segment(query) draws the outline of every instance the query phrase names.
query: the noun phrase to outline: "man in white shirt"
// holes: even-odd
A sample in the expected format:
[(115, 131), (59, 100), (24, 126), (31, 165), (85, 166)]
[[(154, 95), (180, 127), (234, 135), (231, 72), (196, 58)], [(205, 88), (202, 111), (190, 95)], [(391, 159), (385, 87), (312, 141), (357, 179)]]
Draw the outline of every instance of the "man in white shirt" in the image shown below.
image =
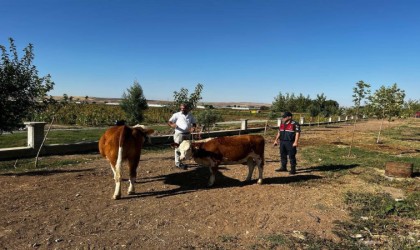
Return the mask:
[[(194, 132), (196, 127), (196, 121), (192, 114), (188, 112), (190, 111), (188, 105), (184, 104), (180, 104), (180, 112), (174, 113), (169, 120), (168, 123), (169, 126), (175, 129), (175, 132), (173, 138), (175, 143), (179, 144), (185, 139), (191, 139), (191, 132)], [(182, 169), (187, 169), (186, 165), (181, 163), (179, 159), (179, 152), (177, 147), (175, 150), (175, 166)]]

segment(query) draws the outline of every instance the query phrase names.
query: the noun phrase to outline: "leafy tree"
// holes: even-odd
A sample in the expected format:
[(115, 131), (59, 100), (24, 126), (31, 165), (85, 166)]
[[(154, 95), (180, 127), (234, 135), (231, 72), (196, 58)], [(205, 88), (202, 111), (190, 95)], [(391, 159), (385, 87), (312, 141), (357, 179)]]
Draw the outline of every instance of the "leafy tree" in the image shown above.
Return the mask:
[(282, 95), (281, 91), (275, 98), (275, 99), (272, 104), (272, 110), (276, 112), (280, 112), (289, 111), (294, 112), (296, 109), (295, 102), (294, 104), (295, 96), (292, 92), (292, 94), (287, 93)]
[(404, 102), (403, 107), (402, 113), (404, 117), (414, 117), (417, 111), (420, 111), (420, 100), (412, 100), (410, 99), (406, 102)]
[(312, 101), (309, 96), (309, 95), (305, 97), (305, 96), (302, 95), (304, 94), (300, 94), (295, 100), (296, 105), (295, 103), (296, 108), (295, 112), (302, 112), (300, 113), (306, 112), (308, 106), (311, 105)]
[(127, 89), (127, 93), (125, 92), (123, 93), (122, 98), (120, 105), (123, 110), (126, 114), (127, 119), (129, 124), (133, 124), (140, 123), (144, 120), (144, 112), (148, 107), (146, 98), (144, 96), (142, 88), (137, 80), (135, 80), (132, 86)]
[(209, 128), (215, 124), (215, 123), (223, 120), (221, 115), (216, 111), (212, 109), (206, 109), (206, 110), (199, 112), (197, 116), (197, 120), (198, 122), (201, 126), (203, 131), (205, 130), (209, 130)]
[(331, 100), (326, 100), (324, 104), (324, 108), (323, 113), (325, 117), (328, 117), (332, 115), (338, 114), (339, 110), (339, 103), (337, 101)]
[(320, 113), (324, 112), (325, 108), (326, 97), (323, 92), (322, 94), (321, 92), (320, 96), (318, 93), (316, 99), (314, 101), (315, 104), (319, 107)]
[(171, 106), (172, 111), (174, 111), (178, 110), (181, 104), (185, 104), (189, 106), (190, 110), (191, 110), (195, 109), (198, 103), (202, 98), (201, 93), (203, 89), (203, 85), (199, 83), (198, 83), (193, 93), (191, 93), (188, 97), (189, 91), (185, 88), (181, 88), (180, 92), (174, 91), (174, 101), (172, 104), (172, 108)]
[(54, 85), (49, 74), (43, 77), (38, 77), (38, 71), (33, 63), (34, 57), (34, 48), (31, 43), (23, 50), (24, 54), (20, 59), (13, 39), (9, 37), (10, 47), (8, 52), (5, 46), (0, 45), (2, 53), (0, 64), (0, 134), (6, 131), (10, 132), (18, 127), (30, 114), (44, 106), (44, 101), (48, 101), (47, 94), (52, 89)]
[(350, 157), (351, 155), (352, 147), (354, 140), (354, 136), (356, 127), (356, 123), (358, 118), (361, 101), (368, 95), (370, 94), (370, 85), (361, 81), (360, 81), (356, 83), (356, 87), (353, 88), (353, 102), (355, 106), (355, 116), (353, 128), (351, 144), (350, 144), (348, 156)]
[(301, 113), (310, 111), (309, 109), (313, 111), (312, 113), (316, 112), (316, 116), (319, 116), (321, 114), (325, 117), (335, 114), (339, 113), (340, 109), (338, 102), (334, 100), (327, 100), (325, 95), (323, 93), (317, 96), (316, 100), (311, 100), (309, 96), (305, 96), (302, 94), (297, 95), (288, 93), (284, 94), (280, 92), (275, 98), (272, 104), (271, 110), (275, 113), (276, 112), (281, 112), (288, 111)]
[(205, 109), (215, 109), (215, 107), (214, 106), (210, 104), (211, 105), (204, 105)]
[(308, 111), (309, 113), (311, 118), (311, 122), (313, 119), (313, 117), (315, 117), (319, 115), (321, 111), (319, 106), (315, 104), (311, 104), (308, 108), (307, 112)]
[(405, 92), (404, 90), (399, 89), (395, 82), (391, 87), (382, 86), (372, 95), (368, 99), (370, 100), (372, 109), (375, 113), (377, 117), (382, 119), (381, 125), (378, 134), (377, 143), (381, 142), (380, 141), (380, 136), (384, 119), (388, 118), (389, 123), (393, 116), (399, 116), (400, 113), (404, 104)]

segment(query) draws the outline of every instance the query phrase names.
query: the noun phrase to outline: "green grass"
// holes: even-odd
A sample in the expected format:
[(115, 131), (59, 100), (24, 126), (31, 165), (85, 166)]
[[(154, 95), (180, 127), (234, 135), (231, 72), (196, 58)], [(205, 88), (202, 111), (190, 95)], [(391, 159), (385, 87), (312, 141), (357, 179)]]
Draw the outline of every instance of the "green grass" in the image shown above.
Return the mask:
[(416, 249), (419, 238), (415, 233), (415, 224), (410, 222), (420, 218), (419, 200), (420, 196), (420, 192), (412, 192), (404, 201), (395, 201), (389, 194), (383, 193), (371, 193), (349, 192), (345, 193), (344, 201), (348, 208), (351, 217), (350, 221), (335, 222), (336, 225), (334, 231), (344, 242), (355, 243), (360, 241), (373, 243), (375, 249)]
[[(414, 172), (419, 172), (420, 161), (420, 157), (400, 156), (377, 152), (359, 148), (353, 148), (354, 157), (347, 157), (348, 153), (348, 148), (334, 145), (316, 145), (318, 146), (308, 147), (301, 151), (302, 157), (305, 161), (303, 164), (311, 163), (310, 169), (322, 172), (323, 177), (322, 182), (328, 182), (333, 181), (342, 176), (354, 173), (359, 173), (359, 178), (369, 183), (398, 188), (402, 189), (406, 191), (413, 190), (420, 190), (420, 184), (414, 179), (409, 178), (401, 180), (396, 180), (387, 178), (374, 169), (384, 170), (386, 163), (391, 161), (396, 162), (414, 163)], [(303, 184), (310, 185), (310, 181)], [(296, 185), (303, 185), (301, 184), (296, 182)]]
[(38, 166), (39, 167), (35, 168), (35, 158), (28, 158), (16, 160), (4, 161), (0, 161), (0, 173), (9, 172), (15, 174), (23, 172), (31, 171), (43, 171), (65, 167), (68, 167), (74, 165), (78, 165), (93, 161), (101, 157), (97, 154), (86, 154), (84, 155), (73, 155), (69, 157), (64, 158), (60, 156), (56, 156), (40, 157), (38, 160)]
[[(47, 136), (45, 143), (46, 145), (51, 144), (66, 144), (84, 142), (98, 141), (101, 136), (106, 130), (109, 127), (99, 128), (81, 128), (79, 127), (72, 129), (70, 125), (67, 129), (62, 129), (50, 130)], [(23, 132), (17, 132), (12, 134), (6, 133), (0, 136), (0, 148), (23, 147), (27, 146), (27, 131)], [(173, 131), (168, 125), (164, 124), (153, 124), (146, 126), (155, 130), (154, 135), (169, 135), (173, 133)], [(240, 124), (234, 124), (232, 125), (220, 125), (211, 130), (240, 129)]]
[(418, 157), (403, 156), (397, 155), (391, 155), (387, 153), (378, 152), (376, 151), (358, 148), (357, 147), (352, 149), (353, 157), (348, 157), (348, 147), (344, 147), (339, 145), (330, 145), (323, 145), (311, 146), (307, 147), (303, 150), (301, 152), (305, 161), (313, 163), (316, 166), (324, 166), (328, 169), (328, 166), (353, 165), (357, 165), (367, 167), (373, 167), (383, 169), (386, 162), (392, 161), (401, 162), (412, 163), (416, 166), (420, 166), (420, 158)]
[(252, 249), (356, 249), (418, 249), (417, 241), (420, 239), (415, 233), (416, 229), (415, 223), (410, 222), (420, 219), (419, 199), (420, 201), (420, 192), (413, 192), (404, 201), (396, 201), (391, 198), (389, 194), (381, 193), (373, 193), (347, 192), (344, 196), (344, 202), (348, 209), (351, 219), (348, 221), (336, 221), (334, 227), (334, 233), (342, 239), (338, 242), (332, 241), (307, 232), (288, 232), (261, 236), (251, 248)]
[[(87, 142), (98, 141), (101, 136), (106, 130), (108, 127), (102, 128), (84, 128), (70, 129), (54, 130), (50, 130), (47, 136), (45, 143), (46, 145), (51, 144), (66, 144), (83, 142)], [(21, 147), (27, 146), (27, 131), (23, 132), (18, 132), (11, 134), (5, 133), (7, 134), (0, 135), (0, 148)], [(155, 129), (158, 133), (165, 132), (170, 132), (169, 126), (161, 125), (153, 125), (149, 127)]]
[(61, 130), (51, 131), (49, 132), (47, 137), (46, 144), (60, 144), (65, 143), (63, 144), (71, 143), (84, 142), (95, 141), (99, 140), (100, 136), (105, 132), (106, 128), (100, 128), (96, 129), (91, 129), (69, 130)]
[[(106, 128), (92, 128), (90, 129), (52, 130), (49, 131), (45, 144), (64, 144), (82, 142), (96, 141), (99, 140), (100, 136), (105, 132)], [(23, 147), (27, 146), (27, 132), (19, 132), (17, 133), (0, 135), (0, 148), (19, 147)]]
[(22, 147), (26, 147), (27, 145), (27, 133), (26, 131), (24, 132), (18, 132), (11, 134), (7, 134), (7, 133), (0, 135), (0, 148)]
[(289, 232), (287, 233), (277, 234), (273, 234), (260, 237), (257, 243), (252, 246), (251, 249), (304, 249), (313, 250), (336, 249), (369, 249), (357, 242), (335, 242), (331, 240), (325, 239), (310, 233), (302, 232)]

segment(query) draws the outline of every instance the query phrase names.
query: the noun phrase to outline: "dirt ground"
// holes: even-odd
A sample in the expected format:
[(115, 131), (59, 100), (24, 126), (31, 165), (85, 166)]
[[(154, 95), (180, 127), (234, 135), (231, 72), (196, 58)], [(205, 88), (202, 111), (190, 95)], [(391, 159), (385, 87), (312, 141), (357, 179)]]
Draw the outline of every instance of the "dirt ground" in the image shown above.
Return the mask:
[[(123, 184), (123, 196), (121, 200), (111, 200), (114, 184), (111, 170), (108, 163), (98, 155), (76, 155), (63, 157), (85, 159), (81, 164), (63, 168), (18, 174), (0, 174), (1, 201), (0, 212), (0, 248), (5, 249), (188, 249), (253, 249), (263, 236), (285, 233), (293, 237), (300, 237), (304, 232), (313, 234), (325, 239), (339, 240), (333, 233), (333, 222), (346, 220), (348, 216), (343, 200), (343, 193), (350, 190), (376, 191), (382, 187), (370, 185), (359, 179), (357, 175), (346, 175), (333, 182), (312, 182), (322, 179), (324, 174), (298, 154), (298, 174), (294, 176), (273, 171), (279, 165), (278, 148), (272, 146), (273, 136), (269, 135), (266, 144), (266, 161), (263, 186), (256, 184), (257, 168), (252, 183), (243, 183), (247, 173), (247, 167), (241, 165), (223, 166), (213, 188), (205, 188), (210, 171), (191, 162), (187, 171), (173, 168), (173, 151), (169, 149), (164, 151), (143, 153), (139, 168), (135, 195), (126, 195), (127, 183)], [(305, 150), (306, 146), (327, 143), (350, 143), (351, 125), (338, 125), (333, 127), (319, 127), (302, 134), (300, 150)], [(378, 130), (378, 121), (363, 122), (363, 132)], [(355, 140), (359, 145), (363, 136), (360, 132)], [(405, 195), (397, 190), (390, 190), (395, 196)], [(404, 148), (389, 149), (404, 152)], [(388, 126), (397, 126), (398, 121)], [(370, 147), (378, 147), (372, 142)]]

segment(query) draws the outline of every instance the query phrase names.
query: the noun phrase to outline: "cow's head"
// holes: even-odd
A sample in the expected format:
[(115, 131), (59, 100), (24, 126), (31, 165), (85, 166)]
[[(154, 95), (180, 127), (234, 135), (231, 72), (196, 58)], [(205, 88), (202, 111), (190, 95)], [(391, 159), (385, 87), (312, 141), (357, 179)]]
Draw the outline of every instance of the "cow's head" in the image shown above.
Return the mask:
[(192, 144), (190, 140), (185, 140), (181, 142), (182, 143), (178, 145), (178, 150), (180, 158), (180, 160), (191, 159), (192, 155)]
[(150, 143), (151, 143), (150, 137), (149, 136), (154, 133), (154, 130), (152, 129), (147, 128), (146, 126), (137, 124), (138, 125), (133, 126), (133, 129), (135, 129), (141, 133), (145, 139), (146, 140)]
[(194, 143), (189, 140), (185, 140), (181, 142), (181, 144), (176, 143), (172, 143), (171, 146), (174, 148), (178, 148), (178, 153), (181, 161), (182, 160), (188, 160), (192, 158), (196, 154), (200, 151), (200, 148), (203, 143), (204, 142), (194, 142)]

